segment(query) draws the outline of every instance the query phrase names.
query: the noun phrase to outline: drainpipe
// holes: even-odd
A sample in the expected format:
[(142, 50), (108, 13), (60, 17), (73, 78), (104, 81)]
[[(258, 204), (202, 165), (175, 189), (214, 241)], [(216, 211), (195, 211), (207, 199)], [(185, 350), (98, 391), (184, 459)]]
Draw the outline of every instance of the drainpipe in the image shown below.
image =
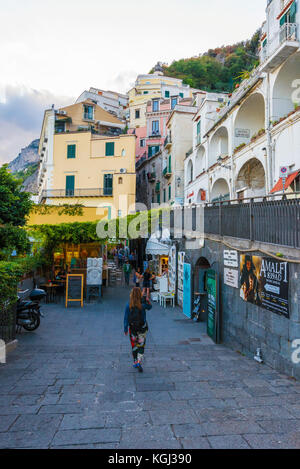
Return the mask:
[(270, 75), (268, 71), (267, 76), (267, 88), (266, 107), (267, 135), (267, 166), (266, 164), (267, 171), (267, 175), (266, 182), (267, 180), (267, 185), (266, 189), (267, 195), (269, 194), (272, 188), (273, 175), (272, 172), (272, 161), (273, 157), (272, 144), (272, 139), (270, 119)]

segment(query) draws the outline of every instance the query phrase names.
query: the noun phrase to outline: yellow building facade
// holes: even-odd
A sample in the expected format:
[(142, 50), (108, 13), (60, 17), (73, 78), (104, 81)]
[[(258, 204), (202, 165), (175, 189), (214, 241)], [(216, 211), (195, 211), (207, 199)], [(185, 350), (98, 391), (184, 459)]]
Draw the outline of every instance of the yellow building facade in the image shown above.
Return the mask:
[(106, 217), (110, 219), (120, 216), (125, 216), (129, 213), (134, 211), (136, 192), (135, 153), (135, 136), (122, 133), (126, 124), (90, 101), (76, 104), (56, 111), (52, 109), (45, 112), (40, 144), (39, 197), (39, 203), (50, 205), (79, 204), (84, 207), (84, 216), (76, 220), (57, 218), (53, 213), (49, 216), (32, 214), (29, 224), (38, 224), (41, 217), (41, 223), (54, 222), (58, 223), (74, 221), (91, 221)]
[(128, 92), (129, 98), (129, 104), (130, 114), (129, 127), (131, 128), (146, 127), (146, 114), (147, 102), (156, 98), (170, 98), (178, 96), (182, 98), (191, 98), (196, 90), (192, 89), (189, 85), (184, 85), (181, 79), (174, 78), (165, 76), (161, 73), (155, 74), (142, 75), (138, 76), (134, 87)]

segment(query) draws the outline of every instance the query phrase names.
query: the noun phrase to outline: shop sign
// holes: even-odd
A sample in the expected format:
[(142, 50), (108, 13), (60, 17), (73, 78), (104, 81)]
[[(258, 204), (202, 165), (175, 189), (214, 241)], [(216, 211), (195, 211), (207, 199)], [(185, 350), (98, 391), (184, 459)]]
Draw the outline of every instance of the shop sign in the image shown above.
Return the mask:
[(218, 275), (216, 271), (212, 270), (208, 270), (206, 280), (207, 299), (208, 310), (207, 329), (207, 333), (210, 338), (216, 343), (220, 343), (220, 329), (219, 304), (219, 288)]
[(87, 286), (98, 286), (102, 285), (102, 274), (103, 262), (102, 258), (88, 258), (87, 261)]
[(68, 306), (68, 302), (79, 302), (81, 303), (81, 307), (83, 307), (83, 293), (84, 275), (82, 274), (69, 274), (67, 275), (66, 286), (66, 309)]
[(235, 137), (240, 138), (250, 139), (250, 129), (242, 129), (238, 128), (236, 129), (235, 130)]
[(191, 285), (191, 265), (186, 263), (184, 263), (183, 268), (183, 312), (187, 317), (191, 318), (192, 306)]
[(224, 250), (224, 266), (229, 267), (233, 267), (238, 268), (238, 252), (234, 250)]
[(224, 284), (231, 287), (235, 288), (239, 288), (239, 274), (238, 270), (234, 269), (224, 268)]
[(288, 262), (273, 258), (247, 255), (242, 255), (240, 259), (240, 292), (241, 298), (245, 301), (256, 305), (270, 311), (284, 316), (289, 318), (289, 266)]

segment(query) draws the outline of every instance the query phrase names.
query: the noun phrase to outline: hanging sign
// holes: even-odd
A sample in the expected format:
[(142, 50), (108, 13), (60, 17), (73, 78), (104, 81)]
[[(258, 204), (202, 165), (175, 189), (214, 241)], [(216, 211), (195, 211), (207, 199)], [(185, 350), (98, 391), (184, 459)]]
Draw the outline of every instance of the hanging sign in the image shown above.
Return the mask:
[(79, 302), (81, 303), (81, 307), (83, 307), (83, 293), (84, 275), (82, 274), (69, 274), (67, 275), (66, 286), (66, 309), (68, 306), (68, 302)]
[(289, 263), (274, 258), (246, 255), (242, 255), (240, 259), (240, 292), (241, 298), (245, 301), (256, 305), (270, 311), (284, 316), (289, 318)]

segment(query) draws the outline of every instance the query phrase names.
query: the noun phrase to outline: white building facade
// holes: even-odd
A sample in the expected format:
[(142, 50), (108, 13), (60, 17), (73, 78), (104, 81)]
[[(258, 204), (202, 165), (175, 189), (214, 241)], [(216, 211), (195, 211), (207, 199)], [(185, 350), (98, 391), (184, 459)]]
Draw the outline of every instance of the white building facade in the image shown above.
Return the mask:
[(190, 204), (232, 199), (245, 199), (275, 193), (281, 193), (283, 189), (280, 177), (280, 166), (288, 166), (288, 176), (285, 188), (287, 192), (300, 191), (300, 86), (299, 1), (269, 0), (267, 7), (267, 19), (263, 26), (263, 32), (261, 37), (260, 64), (240, 86), (230, 95), (208, 93), (200, 104), (200, 108), (193, 121), (193, 152), (185, 161), (185, 204)]

